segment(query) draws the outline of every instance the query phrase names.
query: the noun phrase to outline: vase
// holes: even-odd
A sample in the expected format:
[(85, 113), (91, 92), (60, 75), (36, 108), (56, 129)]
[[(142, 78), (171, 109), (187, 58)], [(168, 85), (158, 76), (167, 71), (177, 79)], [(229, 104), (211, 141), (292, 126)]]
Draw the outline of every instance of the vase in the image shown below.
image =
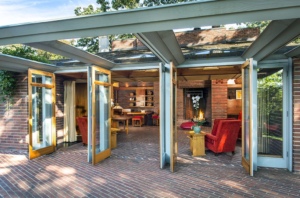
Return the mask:
[(199, 126), (193, 126), (193, 130), (195, 134), (199, 134), (201, 130), (201, 127)]

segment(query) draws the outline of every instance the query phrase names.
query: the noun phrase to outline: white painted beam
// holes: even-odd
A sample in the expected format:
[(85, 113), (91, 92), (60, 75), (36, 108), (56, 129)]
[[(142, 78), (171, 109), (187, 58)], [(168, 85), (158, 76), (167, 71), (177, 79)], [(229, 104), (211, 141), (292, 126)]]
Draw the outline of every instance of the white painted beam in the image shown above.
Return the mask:
[(118, 71), (133, 70), (131, 71), (135, 70), (139, 70), (154, 69), (158, 69), (160, 65), (159, 61), (154, 63), (145, 63), (129, 64), (118, 64), (114, 66), (111, 70), (112, 71)]
[(241, 57), (226, 57), (222, 58), (214, 58), (195, 60), (187, 60), (183, 63), (177, 66), (177, 68), (189, 68), (202, 67), (206, 67), (211, 66), (209, 67), (218, 66), (224, 66), (239, 65), (243, 64), (245, 61), (246, 60)]
[(185, 59), (178, 43), (175, 35), (173, 31), (169, 30), (168, 31), (152, 32), (138, 33), (134, 35), (155, 54), (163, 63), (167, 64), (171, 62), (172, 61), (174, 61), (175, 65), (177, 65), (183, 63)]
[(214, 25), (245, 22), (250, 21), (273, 20), (278, 20), (295, 18), (299, 18), (300, 4), (300, 0), (270, 0), (266, 1), (256, 0), (228, 0), (224, 1), (202, 1), (172, 5), (121, 11), (104, 13), (88, 16), (84, 16), (61, 20), (12, 26), (8, 26), (0, 27), (0, 45), (37, 42), (74, 38), (79, 38), (104, 35), (129, 33), (148, 32), (169, 30), (183, 28), (199, 27), (209, 25)]
[(300, 19), (291, 19), (289, 20), (272, 21), (269, 25), (259, 37), (256, 41), (252, 43), (252, 44), (246, 51), (242, 56), (244, 59), (253, 57), (255, 60), (259, 61), (264, 59), (286, 44), (292, 40), (300, 34)]
[(288, 52), (284, 54), (288, 57), (300, 57), (300, 46), (296, 47)]
[(83, 62), (83, 63), (92, 64), (108, 69), (112, 68), (115, 64), (112, 62), (98, 56), (92, 54), (88, 52), (84, 51), (72, 46), (59, 41), (45, 41), (47, 42), (27, 43), (26, 45), (46, 51), (57, 54)]
[(22, 58), (8, 55), (4, 54), (0, 54), (0, 68), (11, 71), (16, 71), (23, 72), (28, 70), (28, 68), (30, 68), (47, 71), (51, 71), (51, 72), (55, 71), (58, 67), (54, 65), (43, 63), (42, 63), (35, 61), (29, 60)]

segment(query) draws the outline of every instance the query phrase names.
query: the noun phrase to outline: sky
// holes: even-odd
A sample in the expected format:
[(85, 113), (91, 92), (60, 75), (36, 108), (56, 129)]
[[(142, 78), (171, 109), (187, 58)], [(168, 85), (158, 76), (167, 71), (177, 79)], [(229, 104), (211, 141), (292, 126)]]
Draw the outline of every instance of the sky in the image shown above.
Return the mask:
[[(74, 9), (78, 7), (86, 7), (91, 4), (95, 7), (99, 7), (95, 0), (0, 0), (0, 27), (3, 26), (18, 24), (26, 23), (39, 22), (50, 20), (62, 19), (64, 18), (75, 17)], [(227, 28), (232, 27), (236, 27), (235, 23), (230, 25), (226, 26)], [(181, 29), (177, 31), (182, 31)]]
[(75, 16), (74, 11), (75, 7), (86, 7), (91, 4), (95, 6), (95, 7), (99, 7), (95, 0), (0, 0), (0, 26), (4, 26), (14, 24), (18, 24), (31, 22), (44, 21), (64, 18), (73, 17)]

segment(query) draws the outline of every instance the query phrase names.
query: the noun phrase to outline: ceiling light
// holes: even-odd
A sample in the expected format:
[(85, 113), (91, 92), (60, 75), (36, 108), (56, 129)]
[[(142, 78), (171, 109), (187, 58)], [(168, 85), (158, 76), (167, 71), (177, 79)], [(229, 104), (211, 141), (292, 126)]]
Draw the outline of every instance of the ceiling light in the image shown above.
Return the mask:
[(203, 70), (218, 70), (220, 68), (218, 67), (204, 67)]

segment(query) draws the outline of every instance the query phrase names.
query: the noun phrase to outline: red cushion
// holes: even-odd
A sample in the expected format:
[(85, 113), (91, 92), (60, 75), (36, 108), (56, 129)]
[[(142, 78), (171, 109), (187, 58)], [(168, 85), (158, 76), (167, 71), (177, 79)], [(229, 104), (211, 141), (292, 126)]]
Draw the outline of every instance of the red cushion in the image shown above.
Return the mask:
[(159, 115), (152, 115), (153, 120), (154, 119), (158, 119), (159, 117)]
[(143, 119), (143, 117), (141, 116), (133, 116), (133, 118), (138, 118)]
[(192, 121), (188, 122), (185, 122), (180, 125), (180, 128), (183, 129), (187, 130), (191, 130), (191, 128), (194, 124), (194, 122), (190, 122)]

